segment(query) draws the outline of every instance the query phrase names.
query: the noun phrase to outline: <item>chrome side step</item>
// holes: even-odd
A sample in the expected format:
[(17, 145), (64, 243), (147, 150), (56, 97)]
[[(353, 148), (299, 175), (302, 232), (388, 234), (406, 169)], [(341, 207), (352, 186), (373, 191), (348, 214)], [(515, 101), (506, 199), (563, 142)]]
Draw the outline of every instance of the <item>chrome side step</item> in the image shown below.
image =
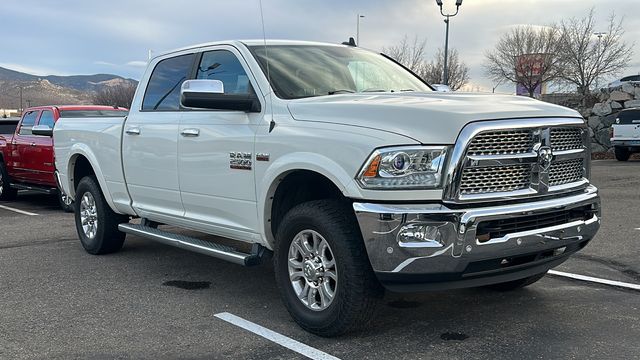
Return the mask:
[(250, 254), (241, 252), (231, 247), (215, 243), (165, 231), (152, 227), (139, 224), (121, 223), (118, 227), (119, 230), (125, 233), (143, 237), (169, 245), (185, 249), (207, 255), (241, 265), (246, 266), (251, 266), (259, 264), (261, 259), (269, 250), (255, 243)]

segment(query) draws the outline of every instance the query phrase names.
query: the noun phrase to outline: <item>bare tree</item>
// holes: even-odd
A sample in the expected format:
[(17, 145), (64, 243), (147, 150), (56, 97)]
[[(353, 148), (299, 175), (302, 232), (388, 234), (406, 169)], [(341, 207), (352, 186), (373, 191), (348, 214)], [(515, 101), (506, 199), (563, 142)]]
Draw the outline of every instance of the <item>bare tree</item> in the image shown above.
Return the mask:
[(584, 18), (572, 18), (561, 22), (560, 27), (562, 34), (562, 46), (559, 50), (562, 58), (562, 68), (561, 77), (564, 81), (576, 85), (579, 93), (586, 99), (592, 87), (599, 80), (604, 77), (618, 74), (627, 66), (631, 59), (633, 53), (632, 46), (627, 45), (622, 39), (624, 32), (622, 25), (622, 19), (617, 20), (615, 14), (610, 15), (606, 32), (599, 37), (594, 35), (595, 29), (594, 8)]
[[(440, 48), (432, 61), (428, 62), (425, 57), (426, 39), (420, 39), (416, 36), (411, 42), (406, 34), (402, 41), (396, 45), (383, 48), (383, 52), (415, 73), (427, 82), (432, 84), (443, 83), (444, 61), (444, 51)], [(469, 68), (464, 62), (460, 61), (458, 52), (453, 48), (449, 52), (448, 66), (449, 70), (449, 85), (452, 90), (457, 90), (469, 82)]]
[(407, 35), (405, 35), (401, 42), (396, 45), (388, 47), (384, 47), (382, 51), (384, 53), (414, 72), (419, 75), (425, 66), (424, 55), (426, 47), (426, 39), (419, 39), (416, 35), (411, 43), (409, 40)]
[[(467, 65), (460, 60), (458, 51), (455, 49), (449, 49), (448, 65), (449, 82), (448, 86), (455, 91), (466, 85), (469, 81), (469, 69)], [(434, 59), (423, 67), (423, 72), (418, 74), (426, 81), (431, 84), (443, 84), (444, 62), (444, 51), (439, 48), (434, 58)]]
[(104, 105), (130, 108), (135, 93), (136, 87), (134, 84), (119, 84), (121, 85), (106, 86), (95, 94), (93, 98), (94, 105)]
[(543, 84), (558, 78), (560, 69), (560, 57), (558, 53), (560, 45), (560, 31), (555, 27), (536, 27), (528, 25), (513, 28), (502, 36), (494, 49), (485, 53), (485, 73), (494, 81), (507, 80), (525, 88), (532, 98), (537, 88)]

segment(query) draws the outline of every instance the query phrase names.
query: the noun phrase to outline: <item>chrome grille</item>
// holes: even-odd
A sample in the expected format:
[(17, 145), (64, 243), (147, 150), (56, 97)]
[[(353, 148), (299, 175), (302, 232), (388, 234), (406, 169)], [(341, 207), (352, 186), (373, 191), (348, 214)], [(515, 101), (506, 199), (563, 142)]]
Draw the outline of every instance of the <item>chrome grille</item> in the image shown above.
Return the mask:
[(553, 151), (562, 151), (567, 150), (580, 149), (583, 147), (582, 132), (581, 128), (573, 128), (562, 127), (558, 128), (552, 128), (550, 132), (550, 145)]
[(585, 179), (589, 171), (588, 133), (585, 132), (584, 122), (580, 119), (513, 119), (472, 123), (463, 129), (456, 144), (456, 149), (462, 149), (451, 160), (453, 166), (450, 179), (444, 189), (445, 201), (458, 202), (489, 201), (500, 199), (508, 200), (520, 197), (542, 195), (570, 190), (589, 185)]
[(464, 195), (469, 194), (489, 193), (498, 192), (506, 192), (524, 189), (529, 187), (530, 179), (531, 165), (527, 164), (523, 165), (504, 166), (492, 167), (470, 168), (463, 169), (462, 180), (460, 187), (460, 193)]
[(549, 171), (549, 185), (552, 186), (561, 185), (574, 182), (579, 181), (584, 177), (584, 168), (583, 159), (573, 159), (569, 160), (559, 161), (552, 164)]
[(533, 145), (532, 131), (529, 129), (511, 130), (491, 131), (478, 134), (469, 145), (467, 155), (472, 156), (494, 155), (517, 154), (531, 152)]

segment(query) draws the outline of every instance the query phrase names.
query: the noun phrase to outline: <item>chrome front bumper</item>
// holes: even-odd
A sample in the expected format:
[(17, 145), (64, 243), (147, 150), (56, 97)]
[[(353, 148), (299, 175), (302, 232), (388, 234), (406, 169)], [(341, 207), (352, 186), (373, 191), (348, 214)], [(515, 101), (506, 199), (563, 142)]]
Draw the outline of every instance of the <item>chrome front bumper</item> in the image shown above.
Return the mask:
[[(471, 208), (451, 209), (442, 204), (405, 205), (362, 203), (353, 203), (371, 264), (379, 279), (388, 289), (399, 291), (407, 291), (477, 286), (514, 280), (543, 272), (561, 263), (571, 254), (581, 249), (594, 237), (600, 225), (600, 200), (596, 188), (590, 185), (582, 193), (546, 200), (516, 204)], [(581, 208), (589, 209), (588, 218), (517, 232), (503, 234), (494, 238), (488, 238), (478, 233), (478, 225), (484, 222), (522, 218)], [(418, 229), (427, 225), (431, 231), (412, 237), (409, 229)]]

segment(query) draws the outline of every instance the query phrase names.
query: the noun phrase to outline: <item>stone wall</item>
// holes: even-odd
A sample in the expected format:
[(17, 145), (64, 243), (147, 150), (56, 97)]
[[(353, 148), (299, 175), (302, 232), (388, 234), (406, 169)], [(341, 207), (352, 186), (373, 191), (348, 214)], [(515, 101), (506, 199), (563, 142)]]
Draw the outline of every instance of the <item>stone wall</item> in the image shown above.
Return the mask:
[(590, 127), (592, 136), (592, 152), (599, 152), (607, 151), (611, 148), (610, 139), (610, 126), (614, 123), (619, 111), (628, 108), (640, 108), (640, 82), (629, 82), (617, 87), (609, 89), (602, 89), (599, 94), (599, 102), (595, 104), (592, 108), (580, 112), (587, 118), (589, 127)]

